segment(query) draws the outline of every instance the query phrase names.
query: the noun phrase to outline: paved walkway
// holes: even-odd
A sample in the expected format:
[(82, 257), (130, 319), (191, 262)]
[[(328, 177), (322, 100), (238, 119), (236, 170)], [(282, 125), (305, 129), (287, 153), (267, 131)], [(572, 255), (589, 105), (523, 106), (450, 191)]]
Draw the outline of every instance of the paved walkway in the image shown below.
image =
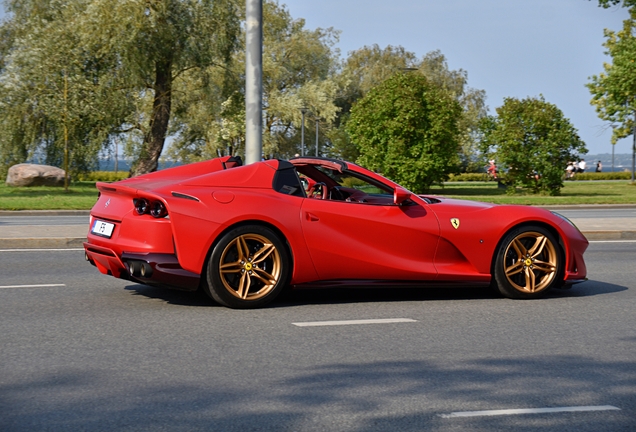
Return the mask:
[[(49, 248), (81, 248), (88, 230), (88, 211), (73, 211), (67, 212), (59, 211), (10, 212), (0, 211), (0, 222), (3, 215), (10, 216), (22, 215), (27, 216), (44, 216), (48, 215), (55, 216), (63, 215), (86, 216), (86, 223), (70, 225), (15, 225), (0, 226), (0, 249), (26, 249)], [(589, 240), (636, 240), (636, 218), (623, 218), (602, 217), (598, 218), (570, 218)], [(570, 209), (580, 208), (573, 205)]]

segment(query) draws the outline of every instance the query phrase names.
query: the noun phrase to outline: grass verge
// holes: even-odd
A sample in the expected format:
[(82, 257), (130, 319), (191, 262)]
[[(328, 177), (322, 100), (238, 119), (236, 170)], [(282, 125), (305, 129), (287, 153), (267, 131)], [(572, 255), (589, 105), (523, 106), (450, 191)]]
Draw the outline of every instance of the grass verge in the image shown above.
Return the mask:
[[(496, 182), (476, 182), (448, 183), (443, 187), (434, 187), (431, 194), (455, 198), (505, 204), (542, 205), (610, 204), (636, 204), (636, 186), (627, 181), (581, 181), (579, 182), (566, 182), (560, 196), (548, 196), (519, 193), (515, 195), (507, 195), (505, 189), (498, 189)], [(0, 210), (90, 210), (97, 199), (97, 190), (94, 182), (74, 182), (66, 193), (61, 187), (41, 187), (17, 188), (0, 185)]]
[(95, 186), (95, 182), (74, 182), (69, 188), (67, 193), (63, 187), (50, 187), (46, 186), (32, 187), (9, 187), (4, 184), (0, 185), (0, 210), (83, 210), (92, 208), (96, 201), (98, 192)]
[(567, 181), (559, 196), (536, 195), (522, 192), (512, 195), (507, 195), (505, 189), (498, 188), (496, 182), (478, 182), (448, 183), (443, 187), (434, 187), (431, 193), (448, 197), (504, 204), (543, 205), (609, 204), (636, 204), (636, 186), (627, 181), (583, 181), (571, 182)]

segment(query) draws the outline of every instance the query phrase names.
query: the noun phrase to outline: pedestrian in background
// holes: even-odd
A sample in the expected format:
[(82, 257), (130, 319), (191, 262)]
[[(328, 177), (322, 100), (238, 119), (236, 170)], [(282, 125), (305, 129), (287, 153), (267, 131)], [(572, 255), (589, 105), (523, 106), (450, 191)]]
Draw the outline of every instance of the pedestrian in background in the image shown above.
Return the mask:
[(602, 164), (600, 160), (599, 160), (596, 165), (596, 170), (594, 171), (598, 172), (602, 172)]

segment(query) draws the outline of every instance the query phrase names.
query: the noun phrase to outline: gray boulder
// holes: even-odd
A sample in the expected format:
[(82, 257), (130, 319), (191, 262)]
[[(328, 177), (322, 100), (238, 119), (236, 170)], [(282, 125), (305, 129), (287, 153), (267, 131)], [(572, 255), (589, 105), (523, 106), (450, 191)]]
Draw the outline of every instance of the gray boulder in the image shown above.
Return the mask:
[(17, 187), (24, 186), (64, 186), (65, 171), (57, 167), (45, 165), (31, 164), (24, 163), (11, 166), (9, 169), (6, 181), (7, 186), (13, 186)]

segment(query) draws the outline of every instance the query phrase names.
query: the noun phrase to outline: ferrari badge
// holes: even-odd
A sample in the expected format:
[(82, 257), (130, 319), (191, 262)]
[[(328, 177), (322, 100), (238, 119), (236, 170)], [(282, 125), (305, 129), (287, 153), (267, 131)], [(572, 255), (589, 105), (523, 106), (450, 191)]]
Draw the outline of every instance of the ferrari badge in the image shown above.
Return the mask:
[(458, 229), (460, 225), (460, 220), (456, 218), (451, 218), (450, 221), (452, 225), (455, 229)]

